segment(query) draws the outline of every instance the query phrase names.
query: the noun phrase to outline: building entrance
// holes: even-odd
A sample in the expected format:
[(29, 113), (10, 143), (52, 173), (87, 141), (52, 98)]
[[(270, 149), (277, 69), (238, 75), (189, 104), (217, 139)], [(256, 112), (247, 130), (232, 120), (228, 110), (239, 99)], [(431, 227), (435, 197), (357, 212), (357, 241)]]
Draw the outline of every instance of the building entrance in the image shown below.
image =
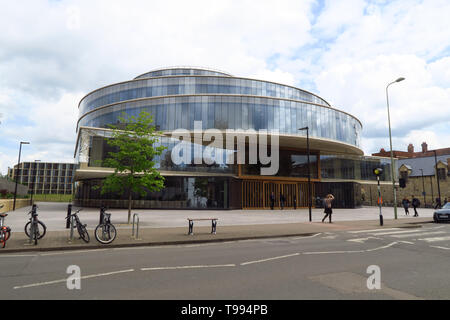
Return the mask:
[[(281, 209), (281, 195), (283, 195), (285, 200), (284, 203), (284, 208), (294, 208), (294, 200), (296, 208), (308, 207), (308, 183), (306, 182), (267, 181), (251, 180), (243, 180), (242, 207), (244, 209), (270, 209), (270, 197), (273, 191), (275, 198), (274, 209)], [(311, 185), (312, 192), (312, 196), (314, 196), (314, 184)]]

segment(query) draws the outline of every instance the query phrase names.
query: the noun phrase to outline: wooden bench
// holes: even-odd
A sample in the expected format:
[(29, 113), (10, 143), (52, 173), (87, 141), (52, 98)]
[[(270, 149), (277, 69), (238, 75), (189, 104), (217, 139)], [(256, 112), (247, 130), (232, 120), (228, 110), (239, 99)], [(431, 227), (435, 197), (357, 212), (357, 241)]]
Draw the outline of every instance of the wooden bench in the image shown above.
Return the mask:
[(216, 232), (217, 222), (218, 218), (187, 218), (187, 219), (189, 222), (189, 228), (188, 235), (193, 235), (193, 231), (194, 221), (200, 221), (204, 220), (211, 221), (212, 225), (211, 235), (212, 234), (216, 234)]

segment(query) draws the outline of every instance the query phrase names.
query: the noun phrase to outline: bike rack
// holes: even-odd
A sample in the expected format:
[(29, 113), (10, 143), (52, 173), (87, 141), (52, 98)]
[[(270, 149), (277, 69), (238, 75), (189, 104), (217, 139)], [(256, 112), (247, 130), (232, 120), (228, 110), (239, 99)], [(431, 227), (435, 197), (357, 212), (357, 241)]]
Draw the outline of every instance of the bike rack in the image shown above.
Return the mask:
[[(133, 217), (133, 221), (132, 234), (132, 238), (136, 240), (140, 240), (138, 236), (139, 230), (139, 216), (138, 214), (134, 214)], [(136, 231), (136, 237), (135, 235), (135, 231), (134, 233), (135, 228), (135, 224), (136, 218), (137, 216)]]

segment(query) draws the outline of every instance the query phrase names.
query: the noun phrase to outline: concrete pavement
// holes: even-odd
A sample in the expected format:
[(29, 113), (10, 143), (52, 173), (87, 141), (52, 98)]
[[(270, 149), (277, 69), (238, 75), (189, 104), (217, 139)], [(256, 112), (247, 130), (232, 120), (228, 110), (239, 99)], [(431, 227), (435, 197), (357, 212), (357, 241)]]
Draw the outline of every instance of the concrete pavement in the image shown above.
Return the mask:
[[(112, 223), (117, 227), (117, 237), (113, 243), (108, 245), (103, 245), (97, 242), (94, 237), (94, 230), (99, 220), (99, 209), (85, 208), (78, 214), (83, 224), (87, 224), (91, 240), (87, 245), (79, 239), (75, 229), (73, 242), (69, 238), (69, 230), (65, 229), (65, 220), (67, 209), (67, 204), (61, 203), (38, 203), (38, 211), (39, 217), (48, 227), (46, 236), (36, 245), (30, 245), (23, 230), (30, 207), (20, 209), (10, 213), (4, 223), (12, 228), (12, 235), (4, 249), (0, 249), (0, 253), (24, 252), (32, 251), (77, 250), (117, 247), (142, 246), (149, 246), (229, 241), (236, 240), (296, 236), (305, 236), (321, 232), (329, 232), (351, 230), (359, 230), (379, 228), (379, 209), (375, 207), (366, 207), (358, 209), (334, 209), (333, 219), (334, 223), (320, 223), (323, 216), (323, 209), (313, 209), (313, 222), (308, 221), (308, 209), (288, 210), (239, 210), (229, 211), (159, 210), (132, 210), (139, 214), (140, 222), (139, 239), (132, 238), (131, 226), (126, 224), (127, 214), (126, 210), (120, 209), (107, 210), (112, 214)], [(419, 218), (406, 217), (400, 207), (398, 213), (399, 219), (393, 220), (393, 208), (383, 208), (384, 224), (383, 228), (398, 227), (402, 228), (417, 227), (418, 224), (432, 222), (433, 209), (419, 209)], [(210, 234), (211, 228), (209, 221), (196, 222), (194, 228), (194, 235), (188, 235), (188, 218), (212, 217), (218, 218), (217, 235)]]

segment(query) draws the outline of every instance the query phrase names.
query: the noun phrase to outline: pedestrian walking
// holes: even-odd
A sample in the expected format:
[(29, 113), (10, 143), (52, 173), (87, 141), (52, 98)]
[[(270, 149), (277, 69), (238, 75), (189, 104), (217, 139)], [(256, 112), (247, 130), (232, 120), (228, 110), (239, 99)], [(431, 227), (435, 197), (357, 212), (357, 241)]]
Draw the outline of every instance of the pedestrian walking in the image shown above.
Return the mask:
[(298, 208), (297, 207), (297, 202), (295, 193), (293, 197), (293, 201), (294, 209)]
[(273, 191), (272, 192), (270, 196), (270, 204), (271, 210), (274, 210), (275, 199), (275, 195)]
[(280, 202), (281, 210), (283, 210), (285, 202), (285, 198), (283, 194), (284, 193), (280, 193)]
[(448, 202), (447, 196), (444, 200), (444, 207), (445, 205), (445, 204), (449, 203)]
[(420, 200), (413, 195), (412, 196), (412, 205), (414, 209), (414, 217), (418, 217), (419, 216), (417, 211), (417, 207), (421, 206), (420, 205)]
[(409, 206), (410, 202), (406, 197), (402, 200), (402, 204), (405, 211), (405, 215), (409, 215)]
[(436, 204), (434, 208), (435, 209), (441, 208), (441, 200), (438, 196), (436, 199)]
[(325, 207), (324, 211), (325, 215), (323, 219), (322, 220), (323, 223), (328, 216), (329, 218), (329, 223), (332, 223), (331, 218), (332, 220), (332, 201), (335, 199), (333, 195), (331, 194), (329, 194), (325, 197), (324, 202), (324, 207)]

